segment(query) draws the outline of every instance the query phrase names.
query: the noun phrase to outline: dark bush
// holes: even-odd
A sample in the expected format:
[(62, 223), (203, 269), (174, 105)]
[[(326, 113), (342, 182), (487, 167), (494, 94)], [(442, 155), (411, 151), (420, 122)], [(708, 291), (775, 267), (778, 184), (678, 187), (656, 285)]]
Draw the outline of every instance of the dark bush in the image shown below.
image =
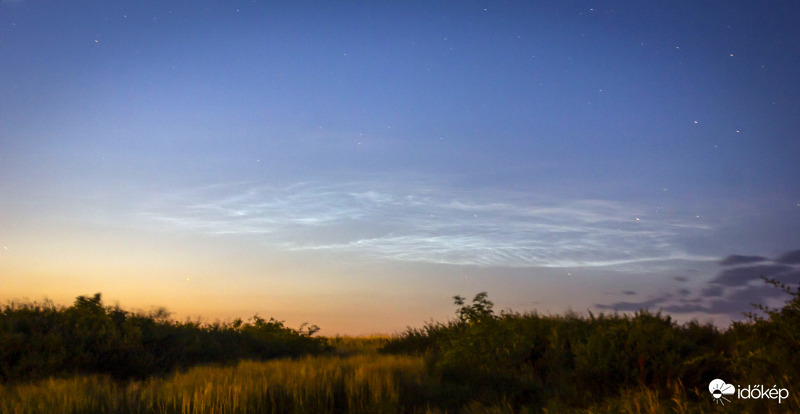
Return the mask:
[(729, 342), (733, 343), (734, 361), (738, 375), (742, 383), (759, 384), (771, 384), (795, 385), (800, 378), (800, 306), (800, 292), (776, 280), (764, 278), (766, 282), (781, 290), (788, 295), (789, 299), (782, 308), (776, 309), (760, 304), (753, 304), (757, 311), (747, 313), (748, 321), (735, 323), (727, 333), (730, 338)]
[(104, 307), (99, 293), (91, 297), (79, 296), (71, 307), (58, 307), (48, 301), (43, 304), (7, 304), (0, 313), (0, 381), (17, 381), (80, 373), (94, 373), (107, 374), (119, 379), (139, 378), (168, 373), (176, 369), (203, 363), (224, 363), (246, 358), (258, 360), (318, 353), (328, 349), (324, 340), (312, 337), (319, 329), (315, 326), (295, 330), (274, 319), (266, 320), (256, 315), (246, 322), (239, 320), (229, 323), (204, 324), (189, 321), (181, 323), (171, 320), (163, 308), (149, 314), (130, 313), (117, 307)]
[(516, 407), (546, 406), (547, 401), (568, 401), (573, 408), (587, 408), (632, 389), (648, 389), (668, 401), (677, 388), (692, 390), (686, 397), (692, 399), (705, 398), (709, 381), (715, 378), (754, 384), (795, 384), (800, 374), (800, 294), (775, 281), (766, 280), (791, 295), (791, 300), (779, 310), (757, 305), (763, 316), (751, 313), (748, 321), (735, 323), (725, 330), (693, 321), (678, 325), (669, 315), (640, 311), (634, 314), (542, 316), (538, 314), (494, 313), (492, 304), (485, 293), (478, 294), (469, 305), (459, 296), (455, 296), (456, 318), (445, 323), (428, 323), (421, 329), (411, 329), (394, 336), (384, 347), (382, 351), (425, 355), (432, 375), (440, 380), (446, 397), (441, 398), (451, 407), (460, 407), (469, 402), (510, 404)]

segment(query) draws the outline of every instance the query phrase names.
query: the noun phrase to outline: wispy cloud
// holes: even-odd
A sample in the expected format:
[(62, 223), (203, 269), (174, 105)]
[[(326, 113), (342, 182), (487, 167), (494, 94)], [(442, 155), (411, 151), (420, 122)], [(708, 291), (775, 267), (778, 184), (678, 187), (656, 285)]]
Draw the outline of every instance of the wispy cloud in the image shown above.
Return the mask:
[(306, 182), (284, 187), (238, 183), (205, 187), (167, 196), (149, 208), (148, 217), (174, 229), (220, 235), (258, 235), (263, 241), (277, 248), (295, 251), (322, 251), (353, 253), (379, 260), (415, 261), (466, 265), (522, 267), (631, 266), (646, 264), (650, 267), (676, 260), (716, 260), (716, 258), (692, 256), (684, 252), (676, 241), (679, 237), (708, 231), (708, 227), (688, 220), (647, 212), (657, 210), (644, 206), (634, 206), (613, 200), (548, 198), (508, 191), (488, 190), (463, 191), (442, 183), (432, 183), (421, 180), (395, 180), (391, 183), (375, 181), (357, 181), (330, 183)]

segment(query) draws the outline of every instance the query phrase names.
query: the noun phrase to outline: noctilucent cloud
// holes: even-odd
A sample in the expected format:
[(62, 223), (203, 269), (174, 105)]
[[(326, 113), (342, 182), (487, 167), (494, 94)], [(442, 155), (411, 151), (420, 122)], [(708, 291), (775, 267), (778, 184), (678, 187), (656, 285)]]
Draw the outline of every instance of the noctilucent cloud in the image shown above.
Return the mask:
[(391, 332), (453, 315), (452, 296), (487, 292), (498, 308), (538, 312), (663, 310), (682, 320), (695, 318), (724, 324), (751, 309), (750, 302), (774, 305), (785, 299), (758, 276), (800, 283), (800, 2), (705, 1), (437, 2), (98, 1), (4, 0), (0, 10), (0, 301), (50, 299), (68, 305), (76, 296), (102, 292), (105, 302), (136, 310), (166, 305), (177, 317), (215, 321), (259, 314), (285, 320), (292, 327), (306, 321), (322, 326), (324, 335)]

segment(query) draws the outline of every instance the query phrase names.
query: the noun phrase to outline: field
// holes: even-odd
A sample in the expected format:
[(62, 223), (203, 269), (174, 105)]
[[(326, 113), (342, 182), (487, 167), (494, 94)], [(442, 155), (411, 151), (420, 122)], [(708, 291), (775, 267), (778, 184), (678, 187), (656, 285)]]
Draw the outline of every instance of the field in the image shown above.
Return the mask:
[(618, 396), (585, 408), (578, 408), (553, 400), (545, 407), (517, 406), (509, 403), (485, 404), (476, 400), (449, 410), (427, 400), (442, 390), (442, 384), (427, 374), (422, 357), (383, 355), (375, 353), (348, 356), (319, 356), (261, 362), (243, 361), (231, 366), (209, 366), (195, 367), (168, 377), (120, 383), (107, 376), (79, 376), (62, 379), (49, 379), (37, 382), (0, 388), (0, 412), (7, 413), (341, 413), (437, 413), (454, 412), (477, 413), (548, 412), (615, 413), (671, 413), (760, 412), (785, 413), (796, 412), (800, 406), (795, 393), (793, 400), (758, 411), (751, 411), (752, 407), (718, 407), (713, 405), (703, 389), (700, 398), (690, 398), (678, 383), (674, 384), (670, 398), (662, 398), (655, 392), (645, 387), (623, 391)]
[[(750, 320), (724, 329), (692, 322), (679, 325), (666, 315), (642, 312), (631, 315), (544, 316), (536, 314), (494, 313), (486, 294), (478, 294), (470, 304), (456, 296), (456, 318), (443, 323), (432, 323), (388, 337), (352, 338), (314, 338), (315, 328), (290, 329), (277, 320), (254, 317), (247, 321), (208, 325), (170, 321), (164, 314), (138, 315), (102, 306), (99, 295), (79, 298), (71, 308), (59, 308), (49, 304), (9, 304), (2, 313), (0, 407), (2, 413), (559, 413), (800, 413), (797, 385), (799, 370), (800, 295), (776, 283), (793, 297), (782, 309), (761, 308)], [(787, 390), (782, 400), (728, 395), (724, 401), (709, 393), (709, 381), (720, 377), (733, 384), (763, 385), (764, 389)]]
[(405, 412), (404, 400), (421, 390), (425, 379), (424, 366), (420, 358), (401, 356), (358, 355), (345, 357), (309, 357), (261, 362), (243, 361), (231, 366), (201, 366), (166, 377), (120, 384), (107, 376), (83, 376), (64, 379), (51, 379), (35, 383), (2, 388), (0, 409), (7, 413), (84, 412), (138, 413), (321, 413), (348, 412)]

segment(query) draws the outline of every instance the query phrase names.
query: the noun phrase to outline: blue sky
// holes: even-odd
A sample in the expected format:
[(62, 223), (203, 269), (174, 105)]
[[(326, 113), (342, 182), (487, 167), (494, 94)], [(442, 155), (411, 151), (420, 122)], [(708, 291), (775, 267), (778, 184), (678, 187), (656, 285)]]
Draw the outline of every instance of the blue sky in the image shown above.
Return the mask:
[[(515, 2), (293, 2), (53, 1), (0, 1), (0, 229), (1, 300), (50, 298), (67, 304), (77, 295), (101, 291), (107, 301), (134, 308), (167, 305), (178, 317), (197, 316), (210, 320), (258, 314), (321, 325), (325, 334), (387, 332), (452, 314), (451, 295), (487, 291), (499, 307), (523, 311), (664, 309), (681, 317), (725, 322), (749, 309), (749, 301), (780, 301), (756, 279), (761, 274), (798, 282), (798, 264), (791, 254), (800, 247), (800, 99), (800, 7), (793, 2)], [(731, 254), (760, 259), (731, 264)]]

